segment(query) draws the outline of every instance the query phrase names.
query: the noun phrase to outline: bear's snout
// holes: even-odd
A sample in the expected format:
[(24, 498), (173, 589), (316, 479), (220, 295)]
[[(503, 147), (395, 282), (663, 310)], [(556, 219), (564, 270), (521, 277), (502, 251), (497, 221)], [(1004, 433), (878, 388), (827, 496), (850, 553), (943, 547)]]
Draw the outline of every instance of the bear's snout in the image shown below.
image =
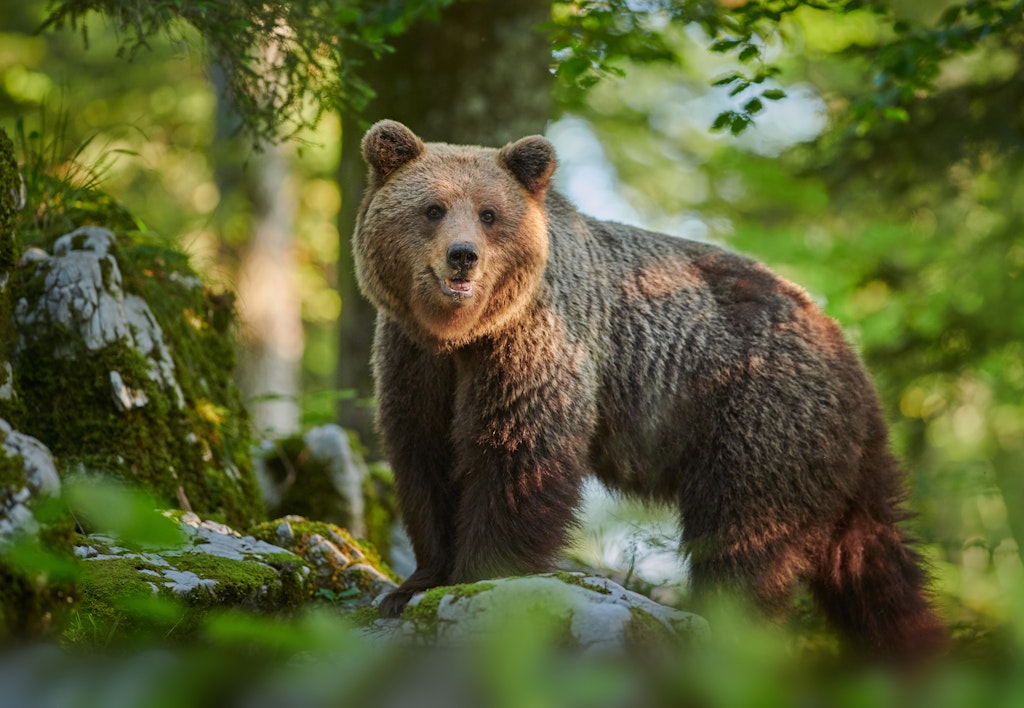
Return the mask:
[(479, 260), (479, 252), (477, 246), (470, 242), (462, 241), (458, 241), (449, 245), (446, 254), (446, 261), (449, 267), (462, 272), (466, 272), (473, 268)]

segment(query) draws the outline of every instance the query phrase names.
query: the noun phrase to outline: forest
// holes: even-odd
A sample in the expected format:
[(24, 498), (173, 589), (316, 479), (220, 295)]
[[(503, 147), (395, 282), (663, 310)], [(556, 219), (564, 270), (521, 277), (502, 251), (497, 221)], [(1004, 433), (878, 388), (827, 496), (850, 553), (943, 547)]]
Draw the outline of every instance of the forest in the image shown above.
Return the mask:
[[(51, 448), (73, 523), (59, 512), (29, 552), (0, 539), (0, 583), (17, 590), (0, 632), (0, 705), (23, 705), (3, 687), (11, 675), (54, 677), (45, 705), (491, 705), (511, 707), (665, 705), (1010, 706), (1024, 700), (1024, 8), (1022, 0), (332, 0), (287, 2), (240, 0), (23, 0), (0, 11), (0, 128), (10, 137), (17, 175), (0, 226), (15, 234), (12, 253), (0, 248), (0, 417)], [(358, 143), (371, 123), (398, 119), (427, 140), (498, 147), (525, 135), (544, 134), (559, 152), (554, 186), (586, 214), (740, 250), (802, 287), (842, 328), (874, 378), (908, 482), (909, 529), (928, 563), (936, 607), (953, 634), (950, 655), (913, 674), (848, 661), (805, 600), (786, 627), (763, 627), (732, 604), (711, 614), (708, 646), (661, 651), (640, 661), (565, 656), (558, 631), (542, 621), (507, 628), (466, 660), (363, 641), (356, 628), (366, 614), (336, 611), (345, 597), (321, 587), (314, 607), (289, 613), (225, 611), (196, 618), (176, 606), (153, 602), (104, 619), (77, 601), (75, 561), (48, 540), (88, 532), (165, 543), (166, 522), (152, 508), (192, 512), (270, 541), (269, 514), (245, 479), (225, 502), (207, 486), (146, 481), (171, 464), (226, 473), (278, 448), (289, 475), (304, 434), (336, 422), (381, 489), (389, 482), (376, 435), (370, 357), (374, 312), (355, 282), (351, 238), (367, 174)], [(64, 234), (91, 224), (116, 232), (125, 290), (143, 295), (172, 341), (164, 312), (185, 312), (201, 336), (193, 349), (234, 371), (195, 368), (197, 383), (180, 382), (184, 423), (161, 401), (158, 454), (108, 414), (97, 428), (60, 393), (78, 383), (46, 389), (47, 341), (22, 344), (17, 303), (4, 300), (4, 288), (36, 288), (28, 274)], [(685, 612), (686, 580), (671, 512), (595, 495), (570, 562)], [(133, 486), (81, 481), (99, 460), (97, 435), (125, 441), (113, 476)], [(156, 396), (130, 381), (134, 364), (123, 364), (127, 410)], [(11, 373), (24, 390), (52, 391), (41, 404), (3, 395)], [(189, 434), (209, 441), (203, 461), (176, 452)], [(365, 534), (386, 556), (383, 540), (367, 497)], [(68, 607), (52, 616), (36, 605), (56, 593)], [(204, 283), (201, 296), (173, 290), (191, 279)], [(89, 347), (90, 356), (120, 361), (114, 349)], [(0, 465), (4, 504), (14, 494)], [(314, 513), (301, 503), (276, 515)]]

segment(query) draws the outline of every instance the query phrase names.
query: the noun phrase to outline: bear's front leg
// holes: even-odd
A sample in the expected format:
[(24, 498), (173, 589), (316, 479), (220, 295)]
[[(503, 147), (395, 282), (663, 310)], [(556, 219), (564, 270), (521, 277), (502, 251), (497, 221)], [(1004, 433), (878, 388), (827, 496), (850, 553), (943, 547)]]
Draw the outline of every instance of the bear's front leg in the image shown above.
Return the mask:
[(380, 615), (387, 617), (397, 617), (414, 594), (448, 582), (454, 556), (455, 521), (459, 494), (452, 475), (453, 459), (449, 432), (455, 377), (450, 361), (425, 350), (408, 340), (395, 324), (381, 316), (378, 322), (374, 347), (374, 371), (377, 387), (378, 419), (382, 442), (394, 476), (398, 507), (413, 546), (417, 564), (416, 570), (398, 588), (383, 599), (379, 607)]
[(456, 552), (450, 582), (460, 583), (547, 570), (566, 542), (569, 531), (576, 523), (582, 484), (588, 469), (590, 441), (595, 427), (596, 415), (593, 376), (582, 348), (565, 341), (562, 333), (535, 326), (531, 331), (539, 340), (520, 339), (512, 342), (496, 342), (494, 349), (457, 367), (459, 381), (454, 413), (453, 437), (456, 460), (455, 475), (461, 486), (456, 528)]
[(471, 469), (467, 471), (461, 496), (456, 533), (456, 555), (450, 582), (460, 583), (550, 570), (553, 560), (566, 543), (569, 530), (575, 525), (580, 504), (582, 482), (585, 472), (575, 450), (568, 446), (564, 451), (539, 454), (536, 449), (518, 450), (504, 454), (494, 451), (478, 451)]

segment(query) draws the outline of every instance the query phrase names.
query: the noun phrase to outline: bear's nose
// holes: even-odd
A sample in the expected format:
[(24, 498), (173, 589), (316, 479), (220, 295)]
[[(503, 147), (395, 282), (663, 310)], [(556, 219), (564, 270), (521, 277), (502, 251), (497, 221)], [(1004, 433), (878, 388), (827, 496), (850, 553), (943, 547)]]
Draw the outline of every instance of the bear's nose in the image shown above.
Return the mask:
[(448, 247), (446, 254), (446, 259), (447, 263), (451, 268), (461, 270), (467, 270), (473, 267), (477, 262), (479, 258), (477, 247), (473, 243), (467, 242), (455, 242)]

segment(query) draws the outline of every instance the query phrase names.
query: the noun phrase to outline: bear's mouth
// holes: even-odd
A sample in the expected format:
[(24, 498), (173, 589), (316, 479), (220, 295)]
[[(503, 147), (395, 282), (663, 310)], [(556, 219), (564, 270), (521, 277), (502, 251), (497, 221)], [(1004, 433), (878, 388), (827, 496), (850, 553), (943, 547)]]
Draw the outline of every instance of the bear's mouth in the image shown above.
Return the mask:
[(443, 292), (447, 295), (451, 295), (460, 298), (468, 298), (472, 296), (475, 288), (475, 284), (472, 280), (460, 278), (445, 278), (441, 283)]

